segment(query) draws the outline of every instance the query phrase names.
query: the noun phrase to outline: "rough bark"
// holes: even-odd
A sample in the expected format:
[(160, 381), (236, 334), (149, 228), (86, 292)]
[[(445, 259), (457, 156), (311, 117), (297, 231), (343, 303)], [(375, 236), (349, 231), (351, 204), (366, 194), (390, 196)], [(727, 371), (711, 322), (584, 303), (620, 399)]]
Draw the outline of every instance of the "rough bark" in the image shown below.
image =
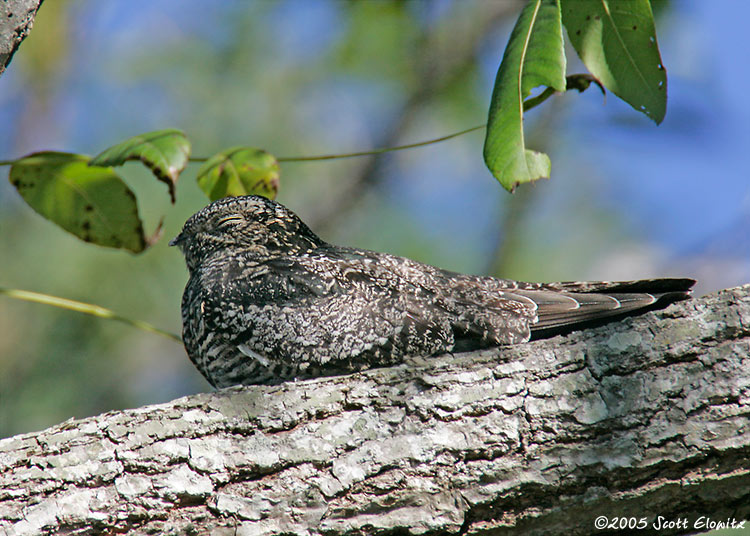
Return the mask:
[(516, 347), (428, 359), (359, 374), (265, 387), (237, 388), (187, 397), (168, 403), (62, 423), (47, 430), (0, 441), (0, 530), (12, 534), (379, 534), (553, 534), (628, 533), (633, 531), (595, 530), (595, 519), (601, 515), (618, 524), (643, 520), (648, 526), (638, 534), (655, 533), (659, 515), (674, 525), (658, 534), (703, 532), (712, 526), (695, 526), (698, 519), (739, 523), (750, 516), (750, 289), (747, 285), (597, 328)]
[(10, 62), (14, 54), (22, 42), (30, 32), (35, 15), (43, 0), (6, 0), (4, 3), (4, 9), (0, 14), (0, 76)]

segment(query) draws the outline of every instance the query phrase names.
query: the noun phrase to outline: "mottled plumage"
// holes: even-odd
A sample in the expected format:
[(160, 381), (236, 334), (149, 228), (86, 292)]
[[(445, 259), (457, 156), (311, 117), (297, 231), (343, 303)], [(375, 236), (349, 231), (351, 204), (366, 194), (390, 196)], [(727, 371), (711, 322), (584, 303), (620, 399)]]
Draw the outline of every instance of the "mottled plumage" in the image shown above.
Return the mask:
[(429, 355), (526, 342), (531, 337), (559, 331), (598, 320), (664, 304), (687, 296), (692, 279), (668, 279), (625, 282), (526, 283), (454, 273), (393, 255), (331, 245), (318, 238), (294, 213), (277, 203), (259, 196), (226, 198), (213, 203), (191, 217), (171, 244), (182, 248), (190, 274), (182, 302), (183, 338), (189, 357), (211, 384), (220, 387), (236, 384), (271, 383), (290, 379), (341, 373), (398, 363), (410, 355)]

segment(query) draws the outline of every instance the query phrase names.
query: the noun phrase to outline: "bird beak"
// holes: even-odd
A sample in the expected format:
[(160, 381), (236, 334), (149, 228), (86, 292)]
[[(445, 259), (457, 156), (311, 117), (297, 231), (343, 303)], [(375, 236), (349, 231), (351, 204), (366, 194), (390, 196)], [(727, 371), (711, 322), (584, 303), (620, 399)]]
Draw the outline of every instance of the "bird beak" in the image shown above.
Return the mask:
[(174, 238), (170, 241), (168, 245), (171, 246), (179, 246), (184, 241), (185, 237), (183, 233), (180, 233)]

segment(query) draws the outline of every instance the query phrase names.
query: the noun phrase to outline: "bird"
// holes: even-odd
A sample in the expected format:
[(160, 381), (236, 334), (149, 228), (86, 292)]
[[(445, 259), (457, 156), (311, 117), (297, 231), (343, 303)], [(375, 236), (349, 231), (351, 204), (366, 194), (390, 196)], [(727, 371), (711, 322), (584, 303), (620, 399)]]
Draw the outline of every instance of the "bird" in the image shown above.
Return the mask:
[(582, 282), (533, 283), (453, 272), (391, 254), (329, 244), (316, 235), (294, 212), (277, 202), (258, 195), (223, 197), (192, 215), (170, 245), (181, 248), (189, 273), (181, 304), (184, 343), (189, 359), (216, 389), (234, 385), (273, 384), (316, 377), (345, 374), (372, 368), (401, 364), (410, 357), (433, 356), (522, 343), (666, 305), (689, 297), (694, 279), (657, 279), (617, 282), (598, 281)]

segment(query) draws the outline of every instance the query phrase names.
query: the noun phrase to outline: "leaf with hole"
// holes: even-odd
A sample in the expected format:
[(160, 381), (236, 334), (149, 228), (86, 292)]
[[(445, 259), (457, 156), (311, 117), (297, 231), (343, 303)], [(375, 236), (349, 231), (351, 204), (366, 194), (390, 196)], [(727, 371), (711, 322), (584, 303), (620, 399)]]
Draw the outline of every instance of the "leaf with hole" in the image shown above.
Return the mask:
[(550, 160), (546, 154), (526, 149), (523, 131), (523, 119), (524, 101), (534, 87), (546, 86), (561, 92), (566, 89), (565, 70), (565, 60), (559, 4), (556, 0), (536, 0), (528, 3), (521, 12), (510, 38), (497, 74), (490, 107), (484, 150), (484, 157), (487, 167), (506, 189), (513, 191), (518, 184), (548, 177), (550, 173)]
[(115, 172), (109, 167), (89, 166), (89, 156), (59, 152), (40, 152), (28, 155), (14, 162), (9, 173), (9, 179), (22, 197), (36, 212), (84, 241), (107, 247), (127, 249), (135, 253), (143, 251), (147, 245), (134, 194)]
[(198, 171), (197, 180), (200, 187), (207, 196), (213, 201), (224, 197), (256, 194), (272, 199), (276, 197), (279, 186), (279, 168), (277, 160), (270, 154), (260, 149), (249, 147), (234, 147), (218, 153), (208, 159)]
[(157, 179), (167, 184), (172, 203), (175, 203), (175, 188), (179, 175), (187, 165), (191, 150), (191, 145), (184, 133), (176, 129), (166, 129), (138, 135), (105, 150), (90, 161), (91, 166), (119, 166), (130, 160), (138, 160), (142, 162), (153, 172)]
[(666, 71), (662, 63), (657, 43), (651, 6), (648, 0), (562, 0), (562, 19), (571, 42), (589, 71), (611, 91), (659, 124), (665, 116), (667, 100), (667, 84)]

